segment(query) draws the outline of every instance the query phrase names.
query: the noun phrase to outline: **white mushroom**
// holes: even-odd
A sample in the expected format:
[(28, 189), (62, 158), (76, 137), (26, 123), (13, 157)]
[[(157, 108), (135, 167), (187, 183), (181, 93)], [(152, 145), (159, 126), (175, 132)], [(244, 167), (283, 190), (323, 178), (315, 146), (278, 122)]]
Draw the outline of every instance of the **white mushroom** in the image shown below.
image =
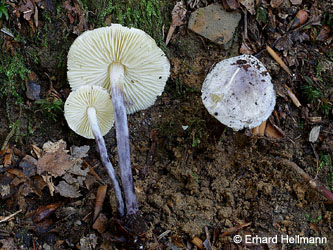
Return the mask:
[(154, 40), (142, 30), (124, 27), (118, 24), (113, 24), (109, 27), (99, 28), (91, 31), (87, 31), (77, 38), (72, 45), (68, 54), (68, 79), (71, 87), (74, 90), (83, 85), (99, 85), (109, 90), (112, 95), (112, 100), (115, 113), (116, 131), (120, 169), (125, 198), (127, 215), (138, 213), (137, 197), (135, 193), (131, 168), (130, 155), (128, 126), (126, 113), (130, 113), (147, 108), (155, 102), (157, 96), (161, 94), (163, 90), (170, 73), (170, 65), (168, 59), (160, 48), (158, 48)]
[(108, 156), (106, 146), (103, 137), (111, 128), (114, 120), (113, 113), (113, 107), (111, 98), (107, 91), (101, 87), (97, 86), (82, 86), (75, 91), (71, 92), (66, 101), (64, 106), (65, 118), (69, 126), (73, 131), (82, 136), (89, 139), (95, 138), (98, 149), (103, 165), (105, 166), (113, 184), (118, 202), (118, 209), (121, 216), (124, 216), (124, 203), (122, 198), (121, 189), (113, 167)]
[(242, 55), (224, 60), (217, 64), (211, 72), (207, 76), (202, 87), (202, 100), (208, 112), (225, 125), (235, 130), (239, 130), (246, 127), (253, 128), (259, 125), (268, 118), (273, 111), (275, 104), (275, 94), (269, 73), (262, 63), (256, 57), (249, 55)]

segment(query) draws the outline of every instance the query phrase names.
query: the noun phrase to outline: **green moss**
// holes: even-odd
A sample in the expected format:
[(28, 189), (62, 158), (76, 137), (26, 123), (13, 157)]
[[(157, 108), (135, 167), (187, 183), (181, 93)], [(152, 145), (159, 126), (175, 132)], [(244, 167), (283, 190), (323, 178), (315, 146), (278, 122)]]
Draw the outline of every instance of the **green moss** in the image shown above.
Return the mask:
[[(104, 6), (98, 11), (97, 18), (97, 26), (104, 26), (106, 25), (105, 21), (106, 17), (110, 17), (113, 23), (119, 23), (126, 26), (138, 28), (143, 30), (153, 37), (157, 42), (160, 46), (163, 39), (162, 29), (163, 25), (167, 24), (168, 16), (172, 7), (172, 3), (168, 1), (162, 0), (143, 0), (139, 1), (135, 0), (111, 0), (106, 2)], [(165, 29), (169, 28), (165, 25)]]
[(26, 67), (24, 58), (21, 53), (17, 52), (13, 57), (7, 54), (0, 54), (0, 99), (6, 98), (7, 100), (12, 97), (15, 99), (15, 104), (23, 103), (23, 99), (22, 94), (25, 89), (25, 81), (27, 78), (27, 74), (31, 71)]

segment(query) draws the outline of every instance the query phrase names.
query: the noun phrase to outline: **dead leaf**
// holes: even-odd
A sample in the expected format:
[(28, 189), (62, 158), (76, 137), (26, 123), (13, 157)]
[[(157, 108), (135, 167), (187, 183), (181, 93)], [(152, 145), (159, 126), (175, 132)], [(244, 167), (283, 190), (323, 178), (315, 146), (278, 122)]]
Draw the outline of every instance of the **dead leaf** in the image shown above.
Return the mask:
[(20, 164), (19, 162), (19, 167), (23, 169), (23, 173), (28, 177), (30, 177), (36, 175), (37, 171), (37, 160), (31, 156), (27, 155), (21, 160)]
[(33, 222), (36, 223), (40, 222), (48, 218), (60, 207), (61, 203), (62, 202), (58, 202), (56, 203), (50, 204), (45, 206), (39, 207), (36, 211), (33, 216)]
[(96, 201), (95, 205), (94, 214), (93, 220), (96, 220), (97, 216), (98, 216), (102, 209), (103, 204), (105, 199), (107, 189), (107, 185), (101, 185), (103, 186), (99, 186), (97, 192), (96, 197)]
[(269, 122), (268, 122), (266, 127), (265, 134), (267, 137), (277, 139), (281, 139), (285, 137), (285, 135), (283, 131), (275, 125), (273, 123), (273, 125)]
[(100, 233), (101, 233), (101, 234), (105, 232), (107, 227), (108, 221), (107, 216), (102, 213), (101, 212), (95, 221), (92, 227), (92, 228), (96, 230)]
[(316, 126), (312, 128), (309, 135), (309, 142), (313, 143), (317, 141), (318, 137), (319, 137), (320, 131), (321, 126)]
[(55, 187), (52, 181), (52, 177), (46, 174), (47, 175), (42, 175), (43, 180), (44, 180), (48, 187), (50, 192), (50, 195), (53, 196), (55, 189)]
[(42, 173), (46, 172), (50, 174), (54, 177), (58, 177), (64, 175), (67, 171), (73, 167), (74, 163), (71, 159), (69, 155), (67, 154), (67, 150), (65, 150), (66, 144), (67, 143), (62, 140), (59, 141), (55, 143), (49, 142), (48, 142), (43, 145), (43, 151), (45, 152), (42, 157), (38, 159), (37, 166), (37, 173), (41, 175)]
[(171, 13), (172, 17), (172, 22), (167, 35), (166, 42), (166, 44), (167, 46), (174, 32), (176, 27), (184, 24), (184, 22), (186, 15), (187, 11), (183, 2), (181, 1), (179, 2), (177, 2), (173, 9)]
[(230, 11), (235, 10), (240, 8), (240, 6), (237, 0), (222, 0), (222, 4), (224, 8), (228, 11)]
[(20, 12), (24, 14), (23, 15), (24, 19), (28, 21), (30, 20), (32, 15), (34, 14), (34, 6), (31, 0), (27, 0), (25, 4), (20, 6), (19, 9)]
[(330, 34), (330, 30), (331, 31), (329, 26), (323, 26), (320, 31), (316, 39), (318, 41), (322, 41), (322, 42), (328, 39)]
[(0, 239), (1, 246), (1, 250), (17, 250), (18, 248), (16, 246), (13, 238), (8, 238), (4, 239)]
[(59, 192), (60, 195), (64, 197), (73, 198), (77, 198), (81, 196), (80, 192), (78, 191), (79, 189), (79, 187), (75, 185), (71, 185), (64, 181), (60, 181), (60, 183), (55, 187), (57, 192)]
[(255, 9), (255, 4), (254, 0), (239, 0), (239, 3), (244, 6), (251, 15), (255, 15), (256, 14)]
[(285, 0), (271, 0), (270, 3), (271, 7), (274, 8), (278, 8), (284, 1)]

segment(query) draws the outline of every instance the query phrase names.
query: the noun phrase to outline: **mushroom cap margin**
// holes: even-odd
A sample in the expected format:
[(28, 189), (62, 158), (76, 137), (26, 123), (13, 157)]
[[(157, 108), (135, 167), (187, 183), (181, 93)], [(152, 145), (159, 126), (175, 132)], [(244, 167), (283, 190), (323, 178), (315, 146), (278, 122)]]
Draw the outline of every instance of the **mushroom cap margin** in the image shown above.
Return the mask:
[(76, 133), (88, 139), (94, 139), (94, 136), (89, 124), (87, 111), (89, 107), (94, 107), (96, 110), (96, 114), (98, 122), (99, 127), (103, 136), (109, 132), (113, 125), (114, 119), (114, 115), (112, 102), (110, 94), (103, 88), (99, 86), (83, 86), (70, 93), (64, 105), (64, 115), (69, 127)]
[(163, 51), (158, 47), (153, 39), (143, 31), (135, 28), (128, 28), (118, 24), (112, 24), (111, 26), (99, 28), (90, 31), (86, 31), (75, 40), (70, 49), (68, 55), (68, 70), (67, 75), (72, 91), (83, 85), (96, 85), (101, 86), (111, 91), (109, 72), (110, 65), (115, 62), (123, 65), (125, 69), (124, 84), (123, 90), (124, 94), (127, 113), (133, 113), (139, 110), (145, 109), (154, 104), (157, 97), (162, 94), (167, 80), (170, 74), (170, 63)]

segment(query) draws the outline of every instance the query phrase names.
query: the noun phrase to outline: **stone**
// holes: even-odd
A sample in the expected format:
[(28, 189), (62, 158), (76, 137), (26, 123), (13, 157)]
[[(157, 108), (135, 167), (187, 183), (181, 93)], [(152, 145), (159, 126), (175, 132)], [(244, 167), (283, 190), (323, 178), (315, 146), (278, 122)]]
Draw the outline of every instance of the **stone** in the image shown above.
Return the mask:
[(241, 18), (241, 14), (237, 11), (228, 12), (224, 10), (221, 4), (211, 4), (204, 8), (200, 8), (191, 14), (188, 25), (188, 28), (194, 32), (210, 40), (215, 43), (229, 47), (232, 41), (235, 30)]

